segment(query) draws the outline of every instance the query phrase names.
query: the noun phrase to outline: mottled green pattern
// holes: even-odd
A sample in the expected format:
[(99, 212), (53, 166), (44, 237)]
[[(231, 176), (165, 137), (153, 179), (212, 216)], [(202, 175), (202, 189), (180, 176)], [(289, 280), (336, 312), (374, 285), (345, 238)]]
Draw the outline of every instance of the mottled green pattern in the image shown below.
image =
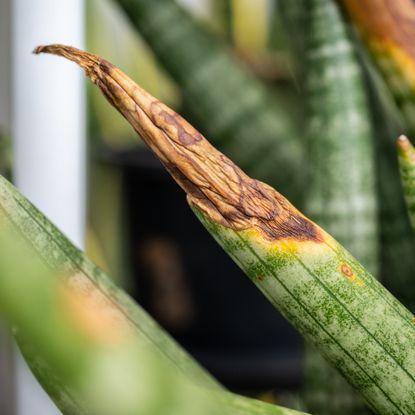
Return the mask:
[(403, 306), (343, 248), (326, 235), (327, 242), (291, 242), (296, 249), (289, 249), (290, 240), (280, 241), (278, 247), (252, 235), (250, 231), (235, 231), (213, 222), (195, 209), (196, 214), (208, 230), (282, 314), (312, 343), (321, 351), (324, 355), (362, 394), (370, 405), (381, 415), (415, 414), (415, 337), (414, 316)]
[(399, 149), (399, 164), (402, 183), (409, 216), (412, 226), (415, 230), (415, 150), (407, 138), (400, 138), (401, 144), (398, 143)]
[[(310, 161), (310, 175), (305, 206), (306, 213), (351, 252), (376, 276), (378, 265), (378, 224), (377, 199), (372, 131), (362, 72), (337, 3), (333, 0), (309, 0), (307, 14), (306, 85), (308, 112), (308, 133)], [(304, 398), (308, 410), (319, 415), (333, 414), (356, 415), (369, 412), (362, 400), (336, 371), (330, 367), (315, 348), (311, 346), (305, 348), (305, 383)]]
[(183, 91), (186, 107), (191, 113), (190, 121), (245, 170), (255, 177), (277, 186), (296, 202), (300, 202), (304, 165), (302, 144), (286, 110), (286, 102), (278, 98), (278, 92), (268, 93), (262, 84), (249, 73), (216, 38), (187, 14), (173, 0), (118, 0), (164, 66), (178, 83)]

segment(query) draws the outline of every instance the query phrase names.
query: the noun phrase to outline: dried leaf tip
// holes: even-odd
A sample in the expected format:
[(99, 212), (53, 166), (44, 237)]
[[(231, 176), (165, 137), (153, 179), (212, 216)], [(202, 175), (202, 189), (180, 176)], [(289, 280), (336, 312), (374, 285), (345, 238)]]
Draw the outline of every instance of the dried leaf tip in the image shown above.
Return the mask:
[(90, 78), (102, 91), (111, 104), (119, 110), (160, 159), (177, 182), (187, 193), (189, 202), (198, 208), (212, 220), (235, 229), (257, 228), (270, 239), (291, 238), (302, 240), (321, 240), (317, 227), (301, 215), (291, 204), (272, 188), (249, 177), (229, 159), (213, 147), (201, 134), (179, 115), (138, 86), (120, 70), (105, 60), (95, 55), (65, 45), (49, 45), (36, 48), (34, 53), (50, 53), (62, 56), (79, 64)]
[(89, 76), (93, 82), (95, 82), (94, 69), (95, 65), (99, 65), (101, 63), (105, 61), (98, 56), (90, 53), (85, 52), (73, 47), (59, 44), (50, 44), (52, 45), (37, 46), (33, 51), (34, 54), (38, 54), (45, 53), (57, 55), (64, 57), (76, 63), (82, 67), (86, 72), (87, 76)]

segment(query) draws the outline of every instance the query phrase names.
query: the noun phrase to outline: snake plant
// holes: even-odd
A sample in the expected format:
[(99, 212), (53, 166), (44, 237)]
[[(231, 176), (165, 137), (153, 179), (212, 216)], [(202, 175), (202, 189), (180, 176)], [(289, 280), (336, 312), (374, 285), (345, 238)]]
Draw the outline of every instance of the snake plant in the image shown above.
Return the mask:
[(112, 104), (119, 110), (159, 158), (169, 172), (186, 193), (189, 204), (206, 228), (266, 296), (299, 331), (322, 352), (325, 356), (363, 395), (372, 409), (383, 415), (413, 414), (415, 406), (415, 337), (414, 316), (362, 267), (359, 262), (326, 232), (299, 212), (290, 202), (270, 186), (249, 177), (229, 159), (217, 150), (197, 131), (180, 116), (138, 86), (120, 70), (100, 57), (64, 45), (50, 45), (37, 48), (35, 52), (61, 55), (79, 64)]

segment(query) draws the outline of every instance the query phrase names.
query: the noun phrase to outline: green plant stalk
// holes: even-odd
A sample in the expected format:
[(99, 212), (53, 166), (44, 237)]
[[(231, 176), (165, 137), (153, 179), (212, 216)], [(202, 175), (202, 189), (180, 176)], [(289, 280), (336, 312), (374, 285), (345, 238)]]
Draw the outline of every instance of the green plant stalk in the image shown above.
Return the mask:
[[(162, 64), (182, 89), (186, 108), (190, 111), (193, 122), (207, 135), (215, 138), (215, 142), (225, 153), (230, 154), (244, 168), (254, 176), (285, 189), (291, 198), (299, 202), (302, 197), (302, 176), (300, 172), (304, 169), (302, 145), (299, 132), (295, 128), (287, 110), (287, 101), (274, 92), (270, 94), (261, 83), (240, 64), (226, 47), (172, 0), (117, 0), (151, 47)], [(282, 168), (277, 172), (277, 164)]]
[[(90, 404), (82, 396), (80, 389), (88, 387), (87, 383), (92, 380), (88, 371), (97, 351), (91, 343), (85, 350), (82, 340), (69, 323), (63, 320), (62, 311), (49, 309), (60, 306), (56, 302), (60, 292), (51, 295), (51, 290), (64, 285), (68, 286), (72, 293), (88, 303), (89, 307), (85, 316), (86, 321), (109, 320), (109, 327), (128, 329), (132, 337), (128, 342), (127, 356), (137, 365), (147, 356), (154, 361), (155, 372), (159, 366), (168, 373), (169, 378), (175, 379), (180, 383), (176, 391), (187, 390), (179, 376), (183, 375), (192, 383), (218, 392), (208, 397), (229, 408), (232, 414), (251, 415), (289, 415), (298, 413), (284, 408), (276, 407), (228, 393), (160, 328), (143, 309), (121, 290), (93, 264), (53, 225), (5, 179), (0, 176), (0, 213), (1, 223), (0, 236), (9, 237), (5, 230), (6, 226), (13, 229), (14, 234), (10, 233), (10, 241), (1, 245), (16, 252), (9, 254), (5, 248), (0, 255), (1, 287), (0, 308), (7, 308), (10, 321), (19, 326), (17, 337), (32, 370), (63, 413), (76, 415), (89, 413)], [(105, 361), (112, 365), (110, 355), (104, 354), (105, 359), (99, 365)], [(112, 386), (103, 384), (101, 393), (106, 396), (106, 388)], [(17, 237), (24, 238), (25, 242), (12, 243)], [(105, 331), (110, 328), (101, 321), (100, 325)], [(117, 405), (114, 410), (117, 415), (122, 413)], [(79, 383), (82, 378), (89, 379), (83, 383)], [(117, 356), (121, 356), (124, 351), (120, 350)], [(135, 379), (132, 387), (140, 380)], [(24, 257), (26, 261), (15, 260)]]
[(176, 113), (144, 91), (115, 66), (97, 56), (64, 45), (50, 45), (37, 48), (35, 52), (61, 55), (79, 64), (112, 104), (121, 112), (159, 158), (176, 181), (186, 191), (188, 201), (197, 216), (214, 237), (268, 298), (297, 329), (324, 354), (327, 359), (361, 392), (371, 407), (380, 415), (415, 414), (415, 337), (414, 316), (401, 304), (338, 243), (323, 230), (304, 216), (273, 188), (246, 175), (230, 160), (217, 150), (197, 131)]
[[(305, 206), (307, 214), (331, 234), (357, 258), (374, 275), (378, 275), (378, 221), (373, 134), (362, 70), (338, 6), (334, 0), (309, 0), (307, 9), (306, 82), (306, 95), (308, 110), (308, 146), (310, 158), (310, 175)], [(313, 346), (305, 348), (305, 377), (304, 400), (309, 411), (320, 415), (331, 414), (357, 415), (368, 412), (363, 401), (347, 383), (321, 356)]]
[(398, 140), (398, 154), (399, 166), (402, 184), (409, 216), (413, 229), (415, 229), (415, 149), (406, 136), (400, 136)]
[[(107, 312), (91, 293), (81, 289), (71, 281), (60, 277), (45, 264), (28, 240), (15, 228), (11, 229), (11, 223), (6, 216), (0, 232), (0, 240), (4, 248), (0, 256), (0, 309), (14, 327), (19, 339), (30, 344), (34, 352), (43, 358), (63, 388), (60, 393), (62, 397), (70, 399), (71, 406), (61, 406), (64, 414), (136, 415), (175, 414), (185, 415), (202, 414), (240, 414), (295, 415), (296, 412), (257, 402), (225, 392), (200, 388), (190, 381), (183, 372), (179, 371), (166, 359), (161, 359), (158, 349), (141, 341), (132, 327), (121, 323), (116, 315)], [(76, 406), (73, 400), (76, 396)]]

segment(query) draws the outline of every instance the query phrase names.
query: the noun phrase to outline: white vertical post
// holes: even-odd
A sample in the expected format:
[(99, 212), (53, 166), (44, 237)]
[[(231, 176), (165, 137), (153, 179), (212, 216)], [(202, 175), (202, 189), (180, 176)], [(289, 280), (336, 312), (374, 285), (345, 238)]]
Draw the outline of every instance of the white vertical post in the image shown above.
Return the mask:
[[(13, 119), (12, 134), (14, 142), (14, 180), (19, 189), (42, 211), (77, 245), (82, 247), (84, 238), (85, 198), (85, 108), (83, 78), (80, 70), (62, 59), (48, 55), (36, 56), (31, 53), (36, 45), (51, 43), (63, 43), (82, 48), (84, 44), (84, 0), (12, 0), (12, 52), (12, 115)], [(58, 410), (43, 392), (27, 368), (20, 355), (17, 359), (17, 415), (40, 414), (44, 415), (59, 414)]]
[[(10, 134), (10, 55), (10, 14), (11, 0), (0, 0), (0, 139), (5, 140), (4, 135)], [(14, 367), (12, 343), (11, 337), (9, 331), (1, 320), (0, 322), (0, 413), (14, 415), (14, 373), (13, 371)]]
[(10, 77), (10, 0), (1, 0), (0, 3), (0, 132), (9, 132), (10, 124), (10, 83), (9, 85)]

